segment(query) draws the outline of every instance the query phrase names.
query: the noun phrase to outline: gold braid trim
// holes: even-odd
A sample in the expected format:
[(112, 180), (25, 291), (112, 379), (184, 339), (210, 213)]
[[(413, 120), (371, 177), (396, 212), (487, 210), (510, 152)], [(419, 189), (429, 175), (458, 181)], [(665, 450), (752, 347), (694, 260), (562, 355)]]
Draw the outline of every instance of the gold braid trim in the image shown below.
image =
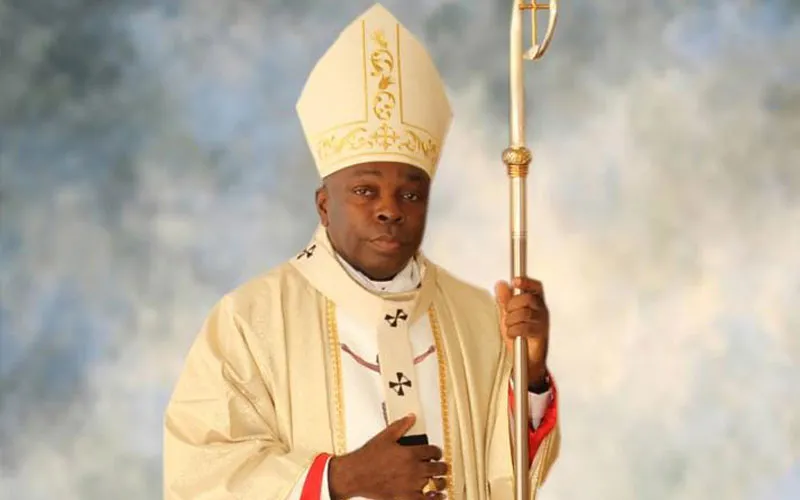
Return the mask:
[(346, 427), (345, 420), (343, 392), (342, 372), (341, 367), (341, 354), (339, 348), (339, 338), (335, 306), (332, 301), (325, 299), (326, 313), (326, 319), (328, 334), (328, 338), (333, 365), (332, 369), (333, 375), (333, 394), (336, 416), (334, 451), (335, 455), (341, 455), (347, 452), (346, 446), (345, 431)]
[(445, 462), (450, 468), (446, 476), (447, 486), (447, 500), (455, 500), (452, 464), (453, 451), (452, 448), (452, 439), (450, 431), (450, 423), (447, 384), (447, 367), (445, 354), (443, 348), (442, 334), (437, 315), (433, 306), (429, 307), (429, 319), (435, 343), (438, 363), (439, 379), (439, 387), (444, 445), (443, 453)]

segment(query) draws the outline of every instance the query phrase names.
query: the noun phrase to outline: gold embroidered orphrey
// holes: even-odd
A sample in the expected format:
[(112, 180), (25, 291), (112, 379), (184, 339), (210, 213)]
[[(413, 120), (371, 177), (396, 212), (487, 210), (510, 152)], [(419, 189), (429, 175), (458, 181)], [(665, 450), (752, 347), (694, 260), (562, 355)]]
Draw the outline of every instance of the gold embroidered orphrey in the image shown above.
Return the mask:
[[(384, 31), (380, 29), (374, 31), (370, 37), (372, 43), (371, 51), (367, 57), (366, 22), (362, 21), (362, 35), (363, 75), (365, 90), (365, 121), (347, 124), (322, 134), (316, 145), (318, 156), (322, 161), (334, 155), (358, 154), (359, 150), (380, 148), (384, 152), (403, 155), (421, 154), (435, 164), (440, 153), (440, 147), (426, 130), (407, 123), (403, 119), (402, 103), (403, 95), (401, 75), (400, 36), (400, 24), (395, 24), (395, 42), (393, 51)], [(399, 131), (391, 124), (395, 111), (399, 112)], [(378, 122), (377, 126), (370, 123), (370, 110)]]

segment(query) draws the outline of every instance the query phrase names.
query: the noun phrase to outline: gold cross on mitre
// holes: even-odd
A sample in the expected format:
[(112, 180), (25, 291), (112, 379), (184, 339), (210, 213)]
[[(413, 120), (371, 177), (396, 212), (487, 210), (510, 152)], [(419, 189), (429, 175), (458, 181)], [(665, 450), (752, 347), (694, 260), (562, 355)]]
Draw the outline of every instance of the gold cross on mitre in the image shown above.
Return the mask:
[(336, 171), (356, 164), (378, 161), (402, 162), (420, 168), (433, 178), (438, 164), (443, 144), (452, 120), (452, 112), (442, 80), (428, 52), (406, 28), (383, 6), (375, 4), (351, 23), (339, 36), (314, 67), (305, 85), (296, 107), (306, 139), (321, 177), (325, 177)]

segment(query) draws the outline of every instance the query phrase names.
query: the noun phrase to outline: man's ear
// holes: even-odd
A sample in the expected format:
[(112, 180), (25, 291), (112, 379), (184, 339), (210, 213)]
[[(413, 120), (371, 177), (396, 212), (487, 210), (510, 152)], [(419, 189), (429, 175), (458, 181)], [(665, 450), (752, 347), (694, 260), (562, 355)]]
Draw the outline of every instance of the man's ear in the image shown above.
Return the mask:
[(321, 223), (323, 227), (327, 227), (329, 223), (328, 208), (328, 204), (329, 198), (327, 188), (324, 184), (315, 191), (315, 203), (318, 215)]

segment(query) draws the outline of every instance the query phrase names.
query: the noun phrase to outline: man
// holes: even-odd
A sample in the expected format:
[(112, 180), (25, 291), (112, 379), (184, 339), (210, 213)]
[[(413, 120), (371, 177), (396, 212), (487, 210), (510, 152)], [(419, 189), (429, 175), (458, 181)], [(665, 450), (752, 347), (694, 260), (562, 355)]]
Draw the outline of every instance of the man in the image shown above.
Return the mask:
[(309, 245), (294, 258), (226, 295), (213, 309), (191, 349), (165, 415), (165, 498), (170, 499), (415, 499), (512, 500), (514, 487), (510, 430), (513, 401), (509, 352), (515, 335), (529, 338), (531, 487), (533, 497), (555, 461), (559, 447), (555, 388), (547, 373), (548, 316), (541, 284), (527, 278), (514, 285), (527, 293), (512, 296), (508, 283), (498, 283), (496, 297), (460, 281), (419, 253), (425, 227), (430, 186), (451, 119), (448, 101), (437, 71), (425, 49), (382, 7), (376, 4), (346, 29), (313, 69), (296, 107), (323, 183), (315, 198), (321, 224)]

